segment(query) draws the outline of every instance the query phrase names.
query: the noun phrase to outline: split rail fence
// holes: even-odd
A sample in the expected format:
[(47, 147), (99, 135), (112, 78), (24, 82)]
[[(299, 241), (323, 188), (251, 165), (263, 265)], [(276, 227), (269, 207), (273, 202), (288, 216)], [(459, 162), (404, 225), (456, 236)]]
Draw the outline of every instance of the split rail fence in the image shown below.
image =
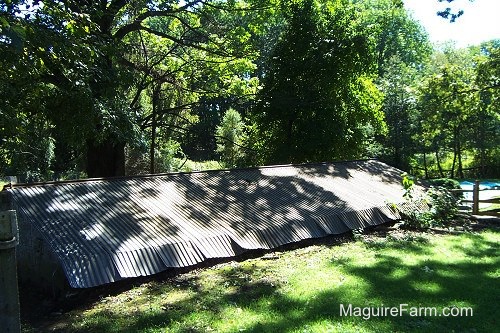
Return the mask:
[(472, 192), (472, 200), (468, 199), (461, 199), (461, 203), (472, 203), (472, 214), (477, 215), (495, 215), (499, 216), (500, 212), (496, 211), (491, 211), (483, 212), (479, 211), (479, 203), (500, 203), (500, 197), (480, 200), (480, 192), (487, 189), (480, 190), (480, 183), (477, 179), (474, 183), (472, 190), (466, 189), (456, 189), (450, 190), (454, 193), (468, 193)]

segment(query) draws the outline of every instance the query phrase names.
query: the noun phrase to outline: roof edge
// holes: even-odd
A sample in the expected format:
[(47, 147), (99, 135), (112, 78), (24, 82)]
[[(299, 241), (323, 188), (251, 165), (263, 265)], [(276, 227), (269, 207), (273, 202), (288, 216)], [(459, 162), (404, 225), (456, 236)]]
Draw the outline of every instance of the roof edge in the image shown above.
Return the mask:
[(104, 177), (57, 181), (38, 182), (28, 183), (11, 183), (4, 185), (2, 191), (3, 191), (19, 187), (33, 187), (51, 185), (73, 184), (94, 182), (101, 181), (130, 180), (128, 179), (146, 179), (155, 177), (172, 176), (191, 174), (204, 174), (236, 171), (259, 170), (274, 168), (276, 168), (306, 166), (313, 166), (359, 162), (374, 161), (381, 162), (375, 158), (364, 158), (366, 159), (342, 160), (335, 161), (313, 162), (293, 164), (286, 164), (268, 165), (252, 167), (225, 169), (217, 169), (196, 171), (186, 172), (188, 171), (180, 172), (175, 172), (151, 174), (108, 177)]

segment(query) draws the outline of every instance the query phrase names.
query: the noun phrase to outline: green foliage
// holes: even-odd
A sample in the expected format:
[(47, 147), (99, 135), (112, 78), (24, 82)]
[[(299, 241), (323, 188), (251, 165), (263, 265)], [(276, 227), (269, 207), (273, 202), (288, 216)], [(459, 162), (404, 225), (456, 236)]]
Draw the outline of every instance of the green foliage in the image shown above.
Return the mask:
[(430, 216), (432, 220), (434, 225), (446, 225), (455, 218), (458, 211), (458, 205), (459, 201), (455, 195), (446, 188), (442, 187), (432, 187), (427, 191), (427, 195), (429, 198), (430, 212)]
[[(468, 151), (480, 161), (478, 164), (484, 166), (490, 154), (499, 145), (492, 143), (492, 139), (498, 141), (500, 124), (496, 115), (488, 110), (495, 107), (490, 98), (497, 90), (491, 82), (479, 80), (481, 64), (486, 64), (491, 58), (492, 52), (485, 52), (476, 47), (458, 50), (446, 44), (442, 50), (435, 53), (432, 64), (419, 89), (420, 93), (417, 120), (418, 125), (414, 140), (419, 143), (419, 152), (435, 155), (434, 156), (439, 177), (464, 177), (464, 157)], [(444, 171), (443, 160), (450, 154), (452, 155), (448, 175)], [(495, 76), (493, 69), (486, 66), (488, 75)], [(427, 177), (429, 172), (424, 162)], [(492, 45), (492, 51), (496, 48)]]
[(377, 156), (381, 159), (395, 166), (404, 170), (408, 170), (412, 155), (416, 152), (414, 138), (416, 130), (416, 125), (418, 121), (416, 109), (417, 107), (416, 84), (420, 78), (419, 73), (417, 69), (402, 62), (400, 58), (395, 56), (387, 60), (384, 66), (384, 76), (378, 79), (378, 85), (384, 94), (384, 99), (382, 108), (385, 115), (385, 120), (388, 128), (387, 135), (379, 138), (384, 148)]
[(456, 196), (447, 189), (442, 187), (431, 187), (420, 200), (425, 200), (429, 206), (429, 211), (416, 211), (404, 214), (403, 222), (405, 227), (409, 229), (426, 229), (437, 226), (446, 226), (455, 219), (458, 212), (458, 205), (459, 201)]
[(180, 143), (173, 140), (169, 140), (161, 145), (160, 149), (156, 153), (157, 155), (155, 159), (157, 165), (155, 169), (156, 171), (161, 173), (168, 172), (176, 171), (180, 169), (180, 161), (176, 157), (180, 154), (182, 154), (182, 151)]
[(403, 173), (402, 176), (402, 184), (405, 191), (404, 195), (402, 196), (406, 199), (411, 199), (413, 196), (414, 185), (414, 181), (413, 177), (407, 174), (408, 173)]
[(177, 164), (178, 164), (179, 167), (178, 171), (185, 172), (199, 171), (212, 170), (218, 170), (223, 168), (219, 161), (215, 161), (211, 160), (198, 162), (198, 161), (187, 160), (183, 159), (185, 160), (178, 160)]
[[(74, 175), (107, 176), (122, 174), (123, 147), (128, 146), (129, 171), (146, 172), (151, 169), (151, 159), (162, 170), (176, 169), (173, 160), (214, 160), (221, 156), (228, 167), (247, 165), (377, 157), (407, 171), (412, 165), (421, 168), (423, 176), (462, 176), (464, 167), (477, 167), (480, 174), (494, 176), (496, 169), (487, 166), (500, 164), (499, 72), (500, 54), (498, 40), (465, 50), (442, 47), (429, 59), (431, 48), (425, 31), (406, 11), (400, 0), (312, 0), (158, 1), (108, 1), (105, 7), (102, 2), (16, 0), (0, 4), (0, 140), (0, 174), (32, 174), (34, 179), (49, 179), (70, 173)], [(230, 107), (238, 110), (245, 124), (238, 141), (217, 142), (217, 127)], [(176, 153), (170, 153), (174, 142), (180, 144)], [(445, 174), (444, 168), (453, 169), (452, 174)]]
[[(148, 3), (141, 1), (113, 1), (104, 6), (97, 2), (83, 3), (71, 0), (63, 2), (45, 2), (41, 5), (27, 1), (15, 1), (6, 6), (1, 5), (0, 58), (0, 96), (7, 106), (2, 112), (2, 117), (15, 119), (20, 115), (28, 118), (35, 114), (47, 123), (56, 146), (69, 147), (78, 157), (87, 154), (87, 169), (97, 173), (90, 176), (114, 175), (122, 162), (117, 158), (126, 143), (135, 146), (147, 139), (149, 129), (161, 127), (170, 140), (183, 141), (182, 135), (171, 134), (175, 131), (185, 132), (197, 116), (189, 112), (202, 96), (239, 99), (244, 102), (256, 91), (259, 81), (252, 76), (255, 66), (251, 60), (257, 55), (250, 41), (249, 26), (255, 15), (241, 25), (246, 12), (243, 0), (220, 5), (218, 1), (182, 3), (178, 1), (163, 1)], [(152, 117), (152, 86), (159, 87), (162, 101)], [(2, 125), (2, 136), (8, 136), (14, 130)], [(117, 165), (116, 169), (107, 174), (108, 170), (100, 166)], [(107, 151), (106, 147), (112, 147), (113, 152)]]
[[(188, 158), (183, 152), (180, 143), (170, 139), (169, 141), (161, 143), (159, 147), (155, 152), (155, 173), (164, 173), (187, 172), (209, 170), (216, 170), (224, 168), (219, 161), (208, 160), (204, 161), (194, 161)], [(127, 146), (126, 153), (126, 173), (132, 175), (145, 174), (149, 174), (150, 161), (148, 155), (138, 147), (132, 148)]]
[(53, 174), (51, 166), (55, 158), (55, 142), (51, 135), (51, 126), (41, 117), (34, 115), (30, 117), (26, 114), (8, 114), (8, 109), (6, 113), (1, 112), (0, 116), (1, 122), (2, 142), (0, 146), (0, 165), (3, 175), (9, 175), (18, 176), (21, 181), (40, 181), (46, 179), (51, 179)]
[(253, 112), (262, 142), (262, 154), (266, 162), (277, 163), (300, 162), (352, 158), (362, 154), (366, 140), (366, 125), (370, 124), (378, 132), (384, 129), (383, 116), (379, 110), (381, 97), (370, 76), (373, 60), (368, 37), (357, 23), (356, 10), (346, 1), (334, 1), (320, 2), (312, 0), (281, 3), (286, 22), (285, 29), (278, 40), (269, 60), (268, 69), (263, 78), (263, 88), (260, 92), (258, 105)]
[(415, 207), (419, 207), (421, 202), (425, 202), (429, 206), (429, 210), (421, 211), (416, 210), (409, 212), (405, 210), (400, 210), (403, 217), (404, 226), (409, 229), (426, 229), (433, 226), (441, 226), (449, 224), (455, 218), (458, 211), (458, 207), (459, 201), (455, 195), (444, 186), (455, 186), (457, 182), (449, 179), (445, 179), (435, 182), (445, 185), (443, 186), (431, 186), (424, 194), (415, 196), (415, 183), (412, 177), (404, 173), (402, 179), (402, 184), (405, 190), (403, 197)]
[[(480, 177), (496, 177), (499, 175), (498, 170), (500, 163), (500, 147), (498, 143), (500, 142), (500, 40), (497, 39), (480, 45), (480, 55), (477, 59), (475, 83), (478, 89), (479, 101), (476, 112), (471, 117), (471, 142), (476, 152), (474, 155), (475, 159), (473, 165), (480, 168)], [(498, 166), (490, 171), (485, 168), (488, 166)]]
[(387, 135), (374, 134), (375, 140), (369, 148), (367, 157), (376, 157), (392, 165), (404, 170), (409, 170), (409, 162), (415, 151), (416, 146), (413, 137), (415, 131), (416, 86), (422, 76), (422, 69), (427, 62), (432, 51), (428, 36), (424, 29), (406, 10), (401, 1), (385, 0), (369, 0), (365, 1), (354, 1), (361, 10), (361, 23), (369, 33), (376, 61), (375, 65), (379, 76), (375, 81), (384, 97), (382, 107), (387, 127)]
[[(439, 16), (447, 20), (451, 23), (453, 23), (460, 17), (465, 13), (462, 9), (451, 10), (453, 9), (449, 7), (449, 3), (453, 2), (455, 0), (446, 0), (447, 2), (447, 7), (440, 10), (436, 13)], [(444, 0), (436, 0), (439, 2), (444, 2)], [(470, 2), (475, 1), (473, 0), (469, 0)]]
[(223, 116), (221, 123), (217, 128), (216, 132), (217, 138), (217, 152), (219, 152), (221, 156), (221, 160), (227, 168), (232, 168), (241, 165), (241, 162), (244, 156), (244, 153), (242, 145), (245, 140), (245, 136), (244, 131), (245, 125), (239, 113), (230, 107)]
[(460, 185), (459, 181), (455, 179), (445, 178), (440, 178), (438, 179), (429, 179), (428, 182), (432, 185), (436, 187), (441, 187), (449, 190), (452, 189), (460, 189)]
[(403, 224), (404, 228), (412, 230), (424, 230), (429, 228), (433, 225), (433, 221), (431, 216), (429, 212), (420, 212), (414, 211), (416, 212), (411, 212), (403, 215)]
[(360, 0), (354, 2), (356, 6), (360, 8), (361, 14), (361, 24), (369, 31), (369, 35), (373, 42), (374, 49), (373, 50), (376, 56), (376, 65), (378, 73), (381, 78), (385, 78), (388, 67), (392, 66), (390, 63), (396, 59), (406, 66), (414, 70), (421, 69), (428, 59), (432, 52), (432, 47), (427, 34), (422, 25), (409, 14), (401, 2), (392, 0)]

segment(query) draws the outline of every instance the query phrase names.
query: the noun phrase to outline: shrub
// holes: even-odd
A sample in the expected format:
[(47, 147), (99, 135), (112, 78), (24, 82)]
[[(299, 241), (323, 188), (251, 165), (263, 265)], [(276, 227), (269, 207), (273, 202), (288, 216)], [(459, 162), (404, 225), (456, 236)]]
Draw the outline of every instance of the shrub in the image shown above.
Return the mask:
[(403, 213), (401, 214), (403, 218), (403, 227), (407, 229), (415, 229), (419, 230), (426, 229), (430, 228), (432, 225), (432, 220), (431, 216), (429, 212), (415, 212), (417, 211), (406, 214), (408, 213)]
[(451, 221), (455, 217), (458, 212), (458, 205), (459, 201), (447, 188), (441, 187), (431, 187), (426, 194), (429, 199), (430, 210), (429, 211), (433, 220), (434, 224), (439, 225), (444, 225)]
[(403, 218), (403, 226), (410, 229), (426, 229), (433, 226), (440, 226), (445, 225), (453, 220), (457, 213), (459, 200), (449, 191), (448, 186), (454, 184), (450, 178), (442, 181), (443, 186), (432, 186), (422, 195), (414, 197), (414, 181), (412, 177), (404, 173), (402, 183), (405, 190), (404, 198), (410, 203), (414, 203), (416, 207), (418, 202), (424, 201), (428, 204), (429, 209), (425, 211), (400, 212)]
[(432, 179), (427, 181), (432, 185), (432, 186), (445, 188), (448, 189), (460, 189), (460, 184), (457, 180), (449, 178), (440, 178), (438, 179)]

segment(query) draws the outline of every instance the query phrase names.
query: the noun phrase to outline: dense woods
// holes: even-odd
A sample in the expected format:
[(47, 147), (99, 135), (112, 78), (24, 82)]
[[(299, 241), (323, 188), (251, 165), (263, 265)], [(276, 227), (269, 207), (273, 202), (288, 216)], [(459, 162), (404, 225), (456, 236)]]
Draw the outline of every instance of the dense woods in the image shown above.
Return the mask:
[(267, 164), (313, 162), (375, 157), (402, 169), (427, 177), (499, 177), (500, 166), (500, 39), (463, 49), (451, 45), (431, 45), (426, 32), (405, 9), (401, 1), (389, 0), (230, 0), (169, 0), (33, 1), (13, 0), (0, 3), (0, 176), (15, 175), (26, 181), (112, 176), (186, 170), (241, 167)]

